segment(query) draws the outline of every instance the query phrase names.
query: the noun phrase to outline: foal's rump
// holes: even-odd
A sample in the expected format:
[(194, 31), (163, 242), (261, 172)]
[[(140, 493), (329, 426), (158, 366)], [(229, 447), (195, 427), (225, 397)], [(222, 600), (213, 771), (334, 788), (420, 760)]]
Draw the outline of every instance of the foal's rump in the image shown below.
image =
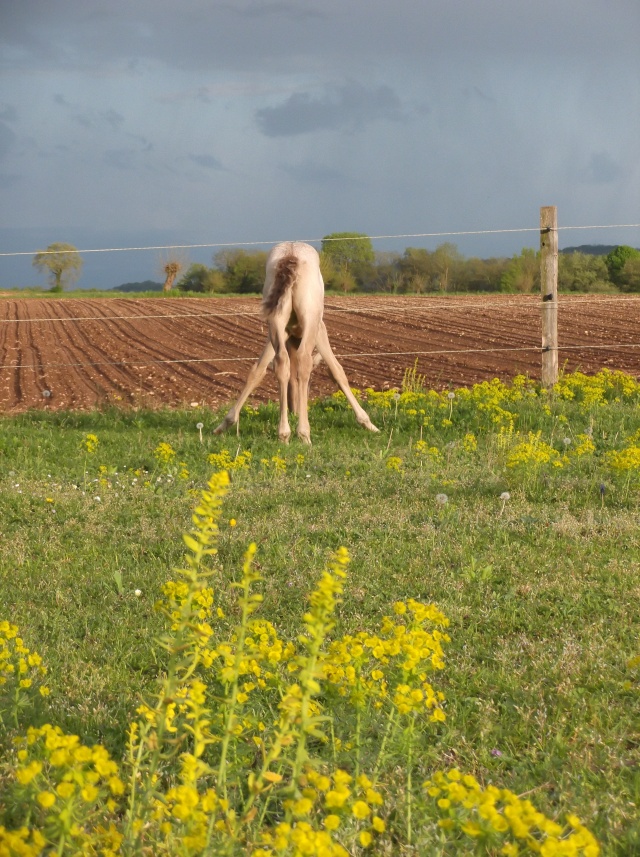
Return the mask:
[(293, 308), (297, 306), (301, 309), (310, 302), (315, 306), (322, 307), (324, 295), (324, 286), (321, 275), (318, 252), (311, 246), (301, 242), (285, 242), (274, 246), (267, 260), (265, 284), (263, 292), (262, 307), (263, 317), (268, 318), (275, 313), (287, 293), (291, 292)]

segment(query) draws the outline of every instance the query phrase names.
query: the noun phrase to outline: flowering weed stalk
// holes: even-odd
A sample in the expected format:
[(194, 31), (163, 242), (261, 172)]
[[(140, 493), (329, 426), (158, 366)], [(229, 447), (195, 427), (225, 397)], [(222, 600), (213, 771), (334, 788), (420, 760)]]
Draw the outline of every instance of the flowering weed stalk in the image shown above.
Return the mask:
[(30, 651), (19, 634), (19, 627), (3, 619), (0, 623), (0, 728), (7, 728), (2, 715), (9, 715), (16, 729), (18, 728), (18, 712), (33, 703), (32, 696), (36, 689), (42, 697), (49, 695), (49, 688), (41, 682), (47, 671), (40, 655), (34, 651)]
[[(135, 851), (144, 841), (146, 819), (155, 812), (156, 817), (162, 818), (160, 808), (167, 802), (162, 792), (162, 775), (182, 750), (184, 791), (173, 794), (179, 804), (195, 800), (196, 807), (201, 798), (194, 784), (210, 769), (201, 762), (206, 746), (214, 741), (210, 729), (211, 714), (205, 703), (206, 686), (194, 675), (200, 663), (211, 664), (211, 656), (206, 647), (213, 630), (206, 620), (213, 602), (213, 592), (207, 581), (213, 572), (204, 568), (204, 562), (217, 554), (218, 521), (229, 481), (227, 472), (223, 471), (211, 477), (192, 518), (194, 527), (183, 539), (189, 552), (186, 557), (186, 568), (177, 570), (181, 580), (165, 585), (164, 592), (167, 601), (158, 603), (170, 622), (171, 633), (162, 638), (160, 643), (168, 655), (167, 673), (153, 705), (144, 703), (138, 708), (139, 720), (131, 724), (129, 736), (129, 761), (131, 772), (125, 843), (128, 848)], [(174, 808), (172, 816), (189, 818), (191, 814)]]

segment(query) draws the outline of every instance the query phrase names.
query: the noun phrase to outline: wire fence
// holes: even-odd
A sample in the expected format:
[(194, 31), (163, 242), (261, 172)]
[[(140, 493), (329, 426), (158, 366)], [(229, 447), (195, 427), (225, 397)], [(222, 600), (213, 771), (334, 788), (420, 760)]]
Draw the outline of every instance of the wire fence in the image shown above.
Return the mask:
[[(430, 295), (412, 296), (377, 294), (351, 296), (348, 306), (335, 303), (332, 297), (325, 301), (325, 312), (388, 317), (415, 316), (417, 312), (432, 313), (459, 313), (462, 307), (465, 311), (489, 311), (493, 314), (518, 308), (520, 312), (540, 313), (540, 302), (535, 295), (504, 297), (498, 294), (477, 299), (450, 294), (445, 300)], [(110, 323), (115, 322), (170, 321), (201, 319), (211, 321), (246, 317), (260, 320), (260, 309), (256, 298), (240, 298), (244, 302), (255, 302), (256, 306), (222, 311), (173, 311), (173, 303), (176, 299), (171, 298), (166, 312), (149, 312), (118, 314), (27, 317), (0, 317), (0, 331), (10, 325), (37, 324), (76, 324), (84, 322)], [(219, 356), (131, 360), (5, 362), (0, 368), (2, 372), (21, 370), (39, 370), (67, 368), (124, 367), (134, 369), (185, 364), (226, 364), (254, 362), (257, 357)], [(542, 353), (542, 346), (525, 345), (504, 347), (496, 345), (491, 347), (449, 348), (384, 351), (384, 357), (419, 357), (530, 353)], [(339, 241), (447, 237), (511, 233), (540, 232), (540, 227), (412, 233), (388, 235), (303, 239), (308, 243)], [(158, 245), (154, 246), (97, 248), (68, 251), (80, 254), (137, 251), (180, 250), (203, 248), (231, 248), (273, 245), (278, 241), (250, 241), (246, 242)], [(640, 295), (576, 295), (564, 294), (558, 298), (558, 306), (564, 314), (590, 307), (624, 303), (632, 306), (640, 300)], [(640, 342), (599, 343), (559, 346), (559, 351), (605, 351), (613, 348), (629, 350), (640, 349)], [(640, 223), (587, 226), (559, 226), (557, 231), (640, 228)], [(378, 351), (342, 352), (336, 355), (340, 360), (376, 358), (382, 353)], [(58, 251), (19, 251), (15, 252), (0, 252), (0, 257), (25, 256)], [(133, 296), (119, 300), (136, 301)], [(366, 306), (357, 306), (360, 301), (366, 301)]]
[[(63, 252), (79, 253), (131, 252), (146, 251), (204, 249), (268, 246), (293, 240), (313, 244), (321, 244), (325, 242), (332, 242), (366, 240), (381, 240), (419, 238), (457, 237), (536, 232), (540, 232), (540, 226), (492, 229), (391, 234), (379, 235), (361, 235), (346, 237), (335, 237), (287, 239), (233, 242), (181, 244), (130, 247), (75, 249)], [(556, 231), (566, 231), (640, 228), (640, 223), (626, 224), (576, 225), (558, 226)], [(57, 253), (61, 250), (37, 250), (35, 251), (18, 251), (0, 252), (0, 257), (10, 257)]]
[[(184, 358), (155, 360), (144, 362), (120, 361), (56, 362), (31, 364), (27, 363), (8, 364), (0, 367), (0, 371), (23, 369), (37, 370), (47, 368), (122, 367), (135, 368), (149, 368), (155, 366), (161, 366), (217, 363), (254, 363), (257, 357), (216, 357), (206, 358)], [(453, 355), (469, 355), (490, 354), (541, 353), (543, 348), (536, 346), (507, 347), (392, 351), (384, 351), (384, 357), (418, 357)], [(611, 344), (593, 344), (589, 345), (563, 346), (560, 351), (611, 351)], [(380, 357), (381, 351), (359, 352), (338, 353), (334, 355), (340, 360)], [(616, 349), (640, 349), (640, 343), (616, 343)]]

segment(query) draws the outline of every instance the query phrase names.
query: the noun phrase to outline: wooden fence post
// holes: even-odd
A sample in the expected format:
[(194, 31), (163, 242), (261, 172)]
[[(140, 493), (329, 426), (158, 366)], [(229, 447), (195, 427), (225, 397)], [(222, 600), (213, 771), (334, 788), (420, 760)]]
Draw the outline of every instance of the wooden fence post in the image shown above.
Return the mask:
[(540, 209), (541, 290), (542, 304), (542, 385), (547, 388), (552, 386), (558, 381), (558, 339), (557, 330), (558, 308), (557, 296), (558, 260), (557, 206), (548, 206)]

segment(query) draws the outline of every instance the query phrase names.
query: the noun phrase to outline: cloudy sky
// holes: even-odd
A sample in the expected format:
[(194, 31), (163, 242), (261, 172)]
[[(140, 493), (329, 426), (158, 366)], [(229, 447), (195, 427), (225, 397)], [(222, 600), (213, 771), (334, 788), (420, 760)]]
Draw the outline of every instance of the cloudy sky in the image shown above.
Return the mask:
[[(362, 231), (374, 236), (537, 227), (540, 205), (558, 205), (560, 226), (640, 223), (640, 2), (634, 0), (190, 0), (1, 0), (0, 21), (0, 251), (31, 251), (61, 240), (86, 248), (158, 244), (268, 242), (291, 238), (314, 239), (334, 231)], [(158, 252), (87, 255), (81, 285), (104, 287), (157, 276)], [(536, 232), (493, 235), (375, 240), (376, 250), (399, 250), (453, 240), (466, 255), (508, 255), (539, 242)], [(628, 243), (640, 246), (640, 229), (562, 231), (559, 244)], [(41, 282), (29, 258), (0, 257), (0, 287)], [(191, 251), (190, 260), (210, 262), (213, 249)]]

